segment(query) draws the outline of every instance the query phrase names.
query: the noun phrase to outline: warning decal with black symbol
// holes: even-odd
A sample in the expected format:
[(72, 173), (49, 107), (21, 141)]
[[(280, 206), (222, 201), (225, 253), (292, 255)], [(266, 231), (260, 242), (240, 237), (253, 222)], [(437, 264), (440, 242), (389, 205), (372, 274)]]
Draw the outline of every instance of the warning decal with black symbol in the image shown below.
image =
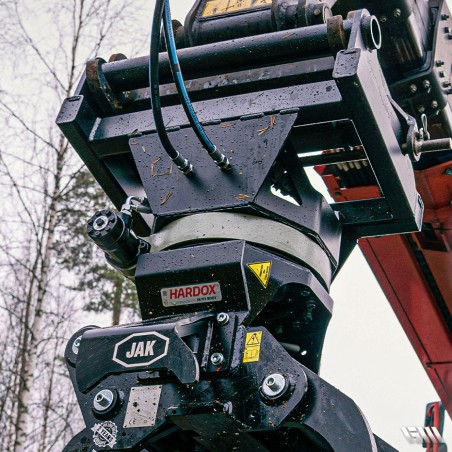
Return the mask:
[(246, 333), (244, 352), (243, 363), (255, 362), (259, 362), (260, 351), (262, 336), (262, 331), (255, 331)]
[(272, 263), (271, 261), (267, 261), (265, 262), (251, 263), (247, 265), (258, 279), (265, 289), (267, 287), (269, 281)]

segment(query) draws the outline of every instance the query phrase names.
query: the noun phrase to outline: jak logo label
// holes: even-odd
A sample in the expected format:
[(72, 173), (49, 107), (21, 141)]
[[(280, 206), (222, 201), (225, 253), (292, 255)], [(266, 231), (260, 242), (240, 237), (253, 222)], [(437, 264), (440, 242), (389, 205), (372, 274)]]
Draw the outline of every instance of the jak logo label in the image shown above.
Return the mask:
[(135, 333), (118, 342), (115, 346), (113, 357), (113, 361), (118, 363), (124, 367), (139, 367), (149, 365), (157, 361), (168, 354), (169, 338), (157, 332), (143, 332), (141, 333)]

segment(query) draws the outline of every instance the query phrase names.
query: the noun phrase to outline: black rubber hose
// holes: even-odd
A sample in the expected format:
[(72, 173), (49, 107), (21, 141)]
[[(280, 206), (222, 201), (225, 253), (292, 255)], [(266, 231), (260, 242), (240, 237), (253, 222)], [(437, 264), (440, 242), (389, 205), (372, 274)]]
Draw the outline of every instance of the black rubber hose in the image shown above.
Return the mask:
[(149, 65), (149, 74), (150, 98), (153, 115), (157, 132), (163, 147), (171, 159), (180, 170), (185, 174), (190, 174), (193, 170), (193, 166), (188, 160), (181, 156), (179, 152), (172, 145), (167, 134), (163, 118), (160, 99), (159, 82), (159, 58), (160, 36), (160, 29), (164, 7), (164, 0), (156, 0), (152, 23), (150, 42)]
[(198, 119), (187, 92), (181, 71), (176, 48), (172, 24), (169, 0), (164, 0), (163, 23), (164, 34), (167, 48), (171, 71), (179, 96), (182, 105), (189, 121), (196, 135), (203, 146), (207, 151), (209, 155), (220, 168), (227, 171), (231, 166), (227, 157), (219, 151), (209, 138)]

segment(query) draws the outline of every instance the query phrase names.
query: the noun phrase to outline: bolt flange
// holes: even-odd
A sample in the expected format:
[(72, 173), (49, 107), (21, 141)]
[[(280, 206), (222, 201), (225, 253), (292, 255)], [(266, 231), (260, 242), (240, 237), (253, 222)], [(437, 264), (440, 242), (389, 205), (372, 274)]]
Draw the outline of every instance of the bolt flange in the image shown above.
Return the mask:
[(114, 407), (116, 399), (115, 394), (109, 389), (105, 389), (100, 391), (95, 395), (93, 403), (93, 408), (95, 412), (100, 413), (105, 413), (109, 411)]
[(262, 395), (269, 400), (273, 400), (278, 398), (282, 396), (286, 391), (288, 387), (288, 382), (285, 376), (281, 374), (277, 373), (273, 373), (265, 378), (262, 384), (261, 389)]
[(225, 325), (229, 323), (230, 318), (228, 314), (222, 312), (217, 315), (216, 319), (219, 325)]
[(224, 357), (223, 354), (217, 352), (212, 354), (210, 359), (212, 364), (216, 366), (217, 366), (221, 365), (224, 361)]

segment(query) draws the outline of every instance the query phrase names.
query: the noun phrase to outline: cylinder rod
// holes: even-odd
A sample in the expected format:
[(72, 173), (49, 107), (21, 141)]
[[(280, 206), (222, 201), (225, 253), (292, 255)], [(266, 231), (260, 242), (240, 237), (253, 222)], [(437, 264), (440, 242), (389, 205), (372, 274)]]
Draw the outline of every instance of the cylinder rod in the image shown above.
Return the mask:
[[(332, 54), (328, 41), (327, 25), (323, 24), (237, 39), (183, 49), (178, 52), (181, 67), (186, 78), (190, 79), (246, 69), (296, 61), (306, 58)], [(148, 87), (148, 56), (107, 63), (102, 66), (103, 72), (109, 84), (114, 91), (124, 91)], [(160, 83), (168, 83), (172, 82), (170, 64), (167, 53), (160, 53)], [(353, 23), (347, 20), (342, 23), (348, 40)]]

